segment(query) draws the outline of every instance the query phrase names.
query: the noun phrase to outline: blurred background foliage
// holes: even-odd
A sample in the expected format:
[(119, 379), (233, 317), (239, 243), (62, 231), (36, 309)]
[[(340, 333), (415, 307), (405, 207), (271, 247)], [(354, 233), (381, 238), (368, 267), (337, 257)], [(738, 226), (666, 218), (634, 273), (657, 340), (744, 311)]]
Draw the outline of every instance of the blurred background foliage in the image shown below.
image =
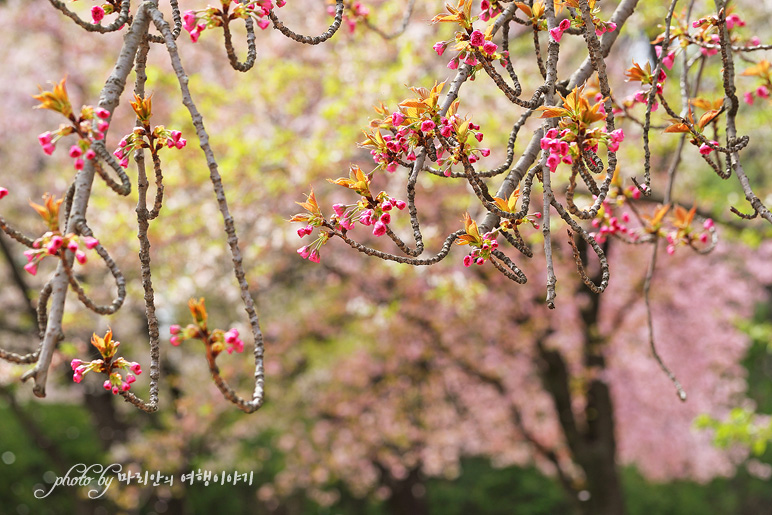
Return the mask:
[[(515, 427), (499, 442), (490, 426), (505, 422), (510, 404), (570, 463), (537, 369), (533, 346), (544, 326), (565, 324), (550, 344), (571, 355), (571, 337), (598, 327), (574, 325), (587, 298), (577, 287), (569, 256), (560, 265), (559, 316), (546, 323), (539, 260), (540, 231), (525, 234), (537, 246), (528, 286), (519, 291), (479, 270), (463, 271), (457, 255), (429, 272), (377, 262), (336, 245), (325, 246), (320, 266), (298, 258), (296, 229), (286, 222), (312, 183), (324, 206), (351, 199), (323, 179), (346, 175), (350, 163), (371, 167), (370, 155), (355, 145), (380, 101), (392, 108), (410, 94), (405, 86), (429, 86), (452, 75), (432, 49), (433, 42), (452, 37), (450, 27), (428, 25), (443, 2), (418, 2), (405, 34), (387, 42), (361, 25), (319, 47), (300, 46), (269, 30), (259, 35), (257, 68), (245, 76), (228, 68), (218, 32), (206, 31), (196, 46), (180, 36), (181, 53), (220, 164), (267, 342), (267, 403), (258, 413), (247, 417), (227, 406), (210, 383), (201, 350), (188, 342), (177, 349), (164, 344), (161, 408), (154, 416), (136, 412), (103, 390), (96, 380), (72, 385), (69, 360), (87, 355), (90, 335), (111, 326), (129, 357), (148, 367), (134, 215), (137, 194), (118, 199), (100, 183), (90, 204), (90, 224), (126, 274), (130, 295), (120, 313), (103, 321), (84, 312), (73, 299), (67, 306), (67, 338), (60, 347), (49, 399), (37, 401), (17, 379), (24, 369), (0, 363), (0, 512), (24, 514), (119, 513), (401, 514), (403, 489), (417, 511), (443, 515), (569, 513), (576, 508), (547, 461), (538, 457)], [(689, 255), (662, 264), (677, 269), (659, 283), (662, 320), (677, 298), (721, 322), (733, 336), (731, 355), (710, 346), (700, 319), (679, 312), (660, 344), (684, 369), (701, 344), (721, 357), (708, 362), (704, 384), (692, 384), (696, 399), (674, 426), (669, 405), (680, 406), (665, 379), (651, 361), (640, 333), (617, 334), (612, 322), (598, 322), (609, 342), (636, 341), (641, 355), (610, 354), (609, 361), (643, 363), (645, 381), (624, 386), (624, 374), (612, 381), (614, 401), (640, 406), (625, 391), (652, 399), (640, 404), (655, 413), (644, 425), (648, 440), (629, 435), (618, 461), (628, 514), (761, 514), (772, 507), (772, 451), (762, 445), (770, 436), (753, 429), (768, 424), (763, 414), (772, 412), (770, 297), (750, 288), (772, 283), (763, 273), (769, 229), (754, 222), (740, 226), (727, 209), (743, 200), (735, 183), (715, 178), (692, 148), (673, 196), (688, 207), (693, 202), (719, 222), (725, 246), (716, 262)], [(85, 35), (43, 2), (6, 1), (0, 7), (5, 22), (0, 53), (6, 68), (0, 79), (0, 182), (14, 193), (2, 201), (3, 215), (34, 234), (40, 230), (26, 203), (48, 192), (61, 194), (74, 173), (63, 152), (43, 157), (34, 136), (58, 123), (51, 114), (31, 111), (36, 85), (66, 77), (74, 105), (94, 103), (121, 37)], [(208, 176), (164, 52), (152, 51), (147, 86), (154, 95), (154, 122), (181, 130), (191, 141), (185, 151), (163, 155), (166, 192), (164, 211), (150, 230), (157, 304), (164, 335), (172, 323), (188, 323), (187, 299), (204, 296), (215, 324), (246, 329)], [(125, 468), (178, 475), (195, 469), (254, 471), (253, 486), (127, 486), (116, 484), (100, 500), (87, 499), (85, 489), (58, 487), (43, 501), (32, 496), (77, 463), (121, 463)], [(49, 269), (14, 282), (11, 269), (23, 265), (22, 249), (12, 248), (0, 271), (0, 339), (4, 348), (29, 349), (36, 345), (29, 303)], [(506, 104), (486, 76), (465, 87), (461, 111), (483, 127), (493, 163), (502, 162), (512, 120)], [(418, 184), (429, 244), (436, 244), (476, 202), (462, 184), (450, 185), (433, 177)], [(632, 92), (622, 78), (630, 59), (646, 60), (666, 8), (664, 3), (643, 2), (608, 65), (620, 98)], [(768, 191), (769, 108), (764, 109), (743, 109), (741, 121), (752, 138), (744, 163), (759, 192)], [(617, 266), (632, 263), (611, 278), (627, 287), (607, 294), (610, 313), (621, 313), (640, 288), (645, 257), (620, 250)], [(686, 468), (652, 479), (640, 471), (639, 459), (677, 435), (697, 443), (676, 447)], [(320, 33), (329, 22), (321, 2), (293, 0), (279, 13), (288, 25), (308, 34)], [(714, 304), (675, 280), (678, 275), (738, 291), (735, 304)], [(370, 20), (386, 30), (399, 24), (406, 1), (372, 0)], [(768, 11), (760, 3), (736, 2), (750, 33), (768, 41)], [(221, 370), (246, 392), (251, 387), (249, 358), (223, 355)], [(112, 287), (97, 263), (83, 270), (83, 282), (97, 298), (108, 299)], [(662, 173), (676, 144), (676, 136), (653, 139), (654, 171)], [(126, 92), (107, 139), (113, 144), (132, 127)], [(641, 145), (622, 145), (625, 178), (641, 174)], [(515, 67), (532, 67), (530, 37), (512, 41)], [(498, 379), (501, 391), (467, 373), (461, 354)], [(568, 357), (574, 388), (580, 392), (589, 374)], [(560, 68), (567, 71), (582, 56), (565, 44)], [(377, 186), (399, 197), (401, 179), (394, 175)], [(719, 62), (713, 60), (704, 75), (714, 94)], [(741, 271), (732, 284), (720, 283), (726, 263)], [(431, 469), (427, 448), (445, 452)], [(634, 125), (627, 124), (629, 142), (641, 141)], [(738, 88), (754, 89), (753, 80), (738, 77)], [(394, 217), (397, 230), (410, 228), (404, 217)], [(694, 463), (717, 464), (715, 470), (696, 470)], [(523, 76), (526, 91), (540, 78)], [(696, 2), (707, 13), (713, 2)], [(183, 9), (205, 6), (185, 1)], [(512, 369), (497, 369), (497, 358)]]

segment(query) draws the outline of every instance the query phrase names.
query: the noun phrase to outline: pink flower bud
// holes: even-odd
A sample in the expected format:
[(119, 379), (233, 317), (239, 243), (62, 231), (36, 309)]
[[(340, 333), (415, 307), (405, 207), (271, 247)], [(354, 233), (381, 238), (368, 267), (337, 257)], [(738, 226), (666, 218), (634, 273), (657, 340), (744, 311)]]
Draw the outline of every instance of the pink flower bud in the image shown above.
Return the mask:
[(82, 251), (78, 250), (75, 254), (76, 259), (81, 265), (86, 263), (87, 262), (87, 258), (86, 254)]
[(380, 220), (382, 223), (387, 224), (391, 222), (390, 214), (386, 212), (381, 215)]
[(84, 167), (85, 163), (83, 159), (81, 158), (77, 158), (74, 162), (74, 168), (77, 170), (82, 170)]
[(88, 160), (90, 160), (94, 159), (95, 156), (96, 158), (96, 152), (92, 149), (89, 148), (86, 152), (85, 154), (85, 158)]
[(87, 236), (83, 238), (83, 242), (87, 249), (92, 249), (96, 247), (99, 243), (99, 241), (95, 238), (88, 236)]
[(421, 124), (421, 131), (424, 132), (428, 132), (433, 130), (436, 126), (436, 124), (431, 120), (424, 120)]
[(131, 374), (127, 374), (126, 381), (126, 383), (131, 384), (135, 382), (136, 381), (136, 377), (135, 376)]
[(402, 210), (406, 207), (406, 203), (405, 202), (401, 200), (397, 200), (395, 204), (395, 207), (396, 205), (397, 209)]
[(318, 263), (320, 262), (320, 256), (317, 250), (313, 250), (309, 256), (308, 259), (313, 262)]
[(668, 255), (673, 255), (675, 252), (675, 246), (671, 245), (668, 245), (666, 249)]
[(110, 380), (105, 380), (103, 384), (104, 389), (109, 390), (111, 390), (112, 386)]
[[(442, 55), (447, 47), (447, 43), (443, 41), (442, 42), (438, 42), (434, 44), (432, 48), (433, 48), (438, 55), (438, 56), (442, 56)], [(394, 124), (397, 125), (399, 124)]]
[(123, 382), (121, 386), (121, 390), (124, 391), (124, 392), (129, 390), (130, 388), (130, 384), (127, 382)]
[(170, 334), (175, 335), (180, 334), (182, 330), (181, 326), (178, 325), (178, 324), (174, 324), (170, 326)]
[(37, 272), (37, 264), (33, 262), (30, 262), (23, 266), (24, 270), (34, 276)]
[(490, 41), (486, 41), (483, 45), (483, 50), (486, 54), (491, 55), (495, 53), (497, 49), (497, 45)]
[(119, 390), (118, 386), (113, 386), (112, 388), (112, 392), (115, 396), (116, 395), (118, 394), (120, 390)]
[(392, 123), (395, 127), (400, 125), (404, 122), (405, 118), (405, 117), (402, 113), (398, 112), (394, 112), (393, 114), (392, 112)]
[(101, 119), (106, 119), (110, 117), (110, 112), (103, 108), (99, 107), (95, 111), (96, 116)]
[(447, 68), (454, 70), (458, 68), (459, 64), (459, 57), (455, 57), (448, 63)]
[(297, 233), (300, 238), (302, 238), (308, 234), (305, 229), (305, 227), (300, 227), (302, 228), (297, 229)]
[(93, 21), (96, 24), (100, 23), (104, 18), (105, 17), (105, 13), (104, 9), (100, 6), (93, 6), (91, 9), (91, 13)]
[(135, 362), (130, 362), (129, 367), (134, 374), (139, 375), (142, 373), (141, 367), (139, 363)]
[(50, 132), (43, 132), (45, 133), (41, 133), (38, 137), (39, 143), (43, 146), (47, 145), (52, 143), (52, 136)]
[(9, 194), (9, 192), (6, 188), (0, 187), (0, 200)]
[(55, 145), (50, 143), (42, 145), (42, 147), (44, 151), (47, 155), (51, 155), (55, 150)]
[(466, 267), (470, 267), (472, 263), (472, 257), (469, 255), (468, 255), (464, 257), (463, 262), (464, 266)]
[(304, 259), (309, 257), (310, 252), (308, 246), (305, 246), (298, 249), (297, 252)]
[(180, 337), (176, 334), (170, 337), (170, 342), (173, 346), (177, 346), (180, 345), (181, 341)]
[(332, 207), (336, 215), (341, 216), (345, 213), (346, 206), (342, 204), (334, 204)]
[(82, 360), (78, 359), (73, 359), (71, 362), (71, 368), (74, 370), (78, 368), (83, 363)]
[(101, 132), (105, 132), (109, 127), (109, 122), (105, 121), (100, 121), (97, 125), (98, 130)]
[(704, 221), (703, 226), (705, 230), (710, 230), (714, 228), (714, 221), (711, 219), (709, 218)]
[(383, 222), (379, 221), (378, 221), (374, 224), (373, 235), (378, 236), (378, 237), (383, 235), (386, 234), (386, 226)]
[(760, 97), (761, 98), (768, 98), (770, 94), (769, 89), (764, 85), (760, 85), (756, 90), (756, 95)]

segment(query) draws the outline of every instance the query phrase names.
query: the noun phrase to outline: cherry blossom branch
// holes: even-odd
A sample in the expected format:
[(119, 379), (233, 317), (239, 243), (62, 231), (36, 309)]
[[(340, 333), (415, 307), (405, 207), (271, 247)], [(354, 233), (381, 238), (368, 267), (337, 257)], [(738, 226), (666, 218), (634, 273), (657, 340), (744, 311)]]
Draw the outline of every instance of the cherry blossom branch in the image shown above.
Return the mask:
[[(39, 358), (34, 368), (22, 375), (22, 381), (34, 379), (33, 393), (39, 397), (45, 397), (47, 376), (54, 350), (57, 344), (63, 337), (62, 320), (69, 281), (64, 266), (61, 261), (51, 282), (52, 298)], [(124, 42), (114, 68), (101, 93), (99, 106), (109, 111), (111, 116), (120, 99), (120, 94), (124, 91), (127, 77), (133, 66), (133, 60), (139, 45), (149, 26), (148, 9), (156, 4), (157, 0), (151, 0), (140, 5), (125, 37)], [(71, 232), (81, 221), (85, 221), (95, 170), (94, 165), (90, 159), (78, 173), (75, 180), (75, 190), (72, 209), (67, 220), (66, 232)], [(73, 256), (68, 250), (68, 263), (72, 262)], [(123, 1), (128, 5), (128, 0)]]
[(371, 23), (368, 16), (364, 18), (364, 23), (367, 28), (373, 31), (386, 40), (390, 40), (402, 35), (405, 31), (408, 25), (413, 12), (416, 0), (409, 0), (404, 12), (403, 17), (398, 27), (393, 32), (387, 33), (380, 29), (378, 26)]
[[(231, 253), (234, 272), (240, 289), (242, 301), (248, 316), (255, 343), (254, 348), (255, 367), (254, 378), (255, 384), (251, 400), (247, 401), (239, 397), (233, 392), (223, 388), (215, 377), (215, 382), (229, 401), (233, 402), (243, 411), (250, 413), (262, 407), (264, 395), (264, 342), (257, 312), (252, 299), (243, 266), (243, 260), (239, 246), (233, 219), (230, 213), (217, 163), (209, 142), (209, 136), (204, 127), (203, 120), (191, 96), (188, 86), (188, 78), (181, 61), (175, 41), (169, 27), (162, 14), (157, 8), (153, 8), (150, 13), (155, 26), (164, 36), (173, 69), (178, 79), (183, 103), (189, 112), (210, 171), (210, 175), (219, 209), (222, 215), (229, 248)], [(340, 21), (337, 17), (335, 22), (339, 27)]]
[(343, 0), (336, 0), (336, 8), (333, 22), (325, 32), (319, 36), (313, 37), (301, 35), (294, 32), (287, 28), (278, 18), (273, 10), (268, 13), (275, 29), (279, 30), (285, 36), (297, 42), (312, 45), (316, 45), (328, 40), (335, 34), (341, 25), (344, 7)]

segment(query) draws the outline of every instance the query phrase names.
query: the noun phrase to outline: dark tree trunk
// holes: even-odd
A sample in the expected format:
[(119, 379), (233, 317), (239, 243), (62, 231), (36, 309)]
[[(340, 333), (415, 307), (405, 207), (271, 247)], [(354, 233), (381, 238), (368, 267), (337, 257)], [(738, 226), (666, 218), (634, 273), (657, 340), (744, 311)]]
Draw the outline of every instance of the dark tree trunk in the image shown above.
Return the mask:
[[(582, 418), (578, 421), (572, 410), (569, 370), (561, 354), (540, 344), (538, 348), (542, 362), (542, 375), (545, 387), (552, 396), (561, 425), (574, 460), (584, 470), (586, 482), (583, 488), (568, 492), (573, 496), (579, 495), (579, 510), (584, 515), (625, 515), (625, 507), (623, 491), (616, 460), (616, 443), (614, 427), (614, 412), (608, 384), (597, 379), (591, 380), (587, 387), (587, 402)], [(605, 359), (603, 355), (604, 340), (598, 329), (598, 317), (601, 297), (583, 286), (579, 294), (589, 296), (589, 301), (581, 311), (583, 323), (583, 350), (585, 367), (599, 371), (605, 369)], [(580, 251), (586, 264), (586, 245), (580, 240)], [(594, 281), (598, 283), (600, 274), (595, 274)]]
[(392, 495), (387, 501), (389, 513), (393, 515), (429, 515), (429, 510), (425, 495), (425, 487), (418, 469), (413, 469), (404, 480), (398, 481), (391, 479), (387, 482), (392, 491)]

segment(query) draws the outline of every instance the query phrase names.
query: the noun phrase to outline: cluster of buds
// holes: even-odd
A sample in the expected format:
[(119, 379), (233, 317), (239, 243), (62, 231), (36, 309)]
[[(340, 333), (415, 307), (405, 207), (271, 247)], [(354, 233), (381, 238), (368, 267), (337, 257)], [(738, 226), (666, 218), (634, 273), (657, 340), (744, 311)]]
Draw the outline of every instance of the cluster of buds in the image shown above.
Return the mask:
[(762, 82), (754, 91), (744, 93), (744, 99), (747, 104), (751, 105), (754, 101), (754, 95), (765, 100), (770, 97), (770, 90), (772, 90), (772, 65), (767, 59), (761, 59), (760, 61), (747, 69), (741, 74), (744, 76), (748, 76), (760, 78)]
[[(665, 70), (661, 68), (655, 81), (652, 71), (650, 62), (643, 67), (633, 61), (633, 66), (626, 71), (626, 75), (631, 82), (641, 82), (642, 85), (648, 85), (649, 87), (643, 88), (634, 94), (632, 98), (628, 98), (624, 102), (625, 107), (631, 108), (638, 104), (646, 104), (653, 84), (656, 89), (656, 95), (663, 95), (663, 84), (667, 77)], [(657, 110), (659, 103), (655, 100), (652, 104), (652, 112)]]
[(482, 21), (488, 21), (496, 16), (502, 12), (502, 8), (499, 4), (498, 0), (482, 0), (480, 4), (481, 13), (479, 15), (479, 19)]
[(59, 255), (61, 250), (66, 249), (73, 252), (78, 263), (83, 264), (87, 263), (87, 256), (85, 252), (79, 248), (81, 242), (88, 250), (92, 249), (98, 245), (98, 240), (92, 237), (84, 237), (73, 234), (62, 235), (57, 231), (49, 231), (33, 242), (33, 248), (24, 252), (24, 254), (27, 259), (27, 264), (22, 268), (33, 276), (37, 273), (38, 265), (45, 257)]
[[(451, 175), (451, 167), (465, 159), (473, 164), (481, 158), (491, 155), (488, 148), (479, 148), (468, 142), (471, 137), (481, 142), (484, 136), (479, 125), (457, 115), (458, 101), (452, 103), (445, 116), (439, 116), (438, 97), (445, 83), (435, 84), (431, 90), (424, 88), (409, 88), (420, 96), (400, 102), (398, 111), (391, 112), (384, 106), (377, 107), (376, 111), (385, 118), (371, 122), (372, 129), (364, 131), (367, 139), (359, 144), (363, 147), (369, 148), (377, 167), (392, 172), (396, 171), (399, 162), (413, 163), (416, 159), (415, 149), (419, 147), (429, 148), (428, 157), (444, 169), (443, 173), (447, 176)], [(447, 159), (443, 157), (446, 151), (451, 152)], [(379, 129), (385, 129), (390, 133), (382, 134)]]
[(226, 351), (230, 354), (234, 352), (241, 353), (244, 349), (244, 342), (240, 339), (238, 330), (234, 328), (224, 331), (220, 329), (209, 331), (207, 327), (207, 321), (208, 315), (205, 308), (204, 299), (190, 299), (188, 305), (195, 322), (183, 328), (177, 324), (170, 326), (170, 343), (175, 346), (179, 346), (182, 341), (190, 339), (198, 339), (204, 342), (207, 350), (207, 356), (214, 360), (222, 351)]
[(187, 141), (182, 136), (182, 132), (175, 130), (170, 130), (161, 125), (154, 127), (151, 131), (149, 121), (152, 115), (152, 97), (143, 98), (135, 94), (135, 98), (131, 105), (142, 125), (134, 128), (132, 132), (122, 138), (117, 149), (112, 153), (120, 160), (120, 165), (124, 168), (128, 167), (128, 157), (132, 151), (140, 149), (148, 149), (154, 155), (164, 147), (180, 149), (185, 148)]
[[(103, 339), (94, 333), (91, 340), (92, 344), (100, 353), (103, 358), (86, 362), (79, 359), (73, 359), (70, 364), (73, 371), (73, 381), (77, 383), (81, 382), (85, 374), (89, 372), (104, 373), (109, 377), (103, 384), (104, 388), (116, 395), (121, 392), (127, 392), (136, 380), (135, 375), (140, 375), (142, 371), (139, 363), (126, 361), (123, 357), (114, 357), (120, 342), (112, 340), (112, 331), (108, 329)], [(125, 381), (121, 373), (121, 370), (126, 371)]]
[(715, 229), (714, 221), (709, 218), (704, 219), (701, 231), (692, 227), (696, 211), (695, 207), (689, 210), (677, 205), (660, 206), (651, 214), (639, 214), (638, 209), (631, 209), (641, 226), (637, 228), (629, 226), (631, 219), (630, 212), (624, 209), (630, 199), (638, 199), (642, 196), (640, 190), (634, 186), (623, 188), (618, 168), (612, 179), (611, 188), (608, 195), (591, 222), (596, 231), (589, 234), (599, 243), (604, 243), (609, 236), (625, 237), (634, 242), (644, 238), (664, 238), (667, 243), (666, 252), (672, 256), (678, 246), (685, 245), (695, 247), (698, 243), (707, 246)]
[[(630, 221), (630, 216), (628, 212), (622, 212), (620, 216), (615, 213), (624, 203), (626, 197), (623, 195), (609, 195), (599, 209), (596, 216), (591, 222), (592, 225), (598, 232), (591, 232), (590, 236), (594, 237), (598, 243), (604, 243), (608, 236), (618, 234), (628, 235), (631, 241), (637, 241), (640, 235), (627, 225)], [(616, 196), (616, 200), (613, 204), (609, 199)], [(640, 191), (638, 195), (640, 198)]]
[[(342, 21), (347, 27), (350, 33), (354, 32), (358, 23), (365, 20), (369, 16), (370, 10), (358, 0), (353, 2), (344, 2), (345, 7)], [(335, 2), (334, 0), (328, 0), (327, 12), (330, 16), (334, 16), (336, 11)]]
[(584, 96), (582, 88), (576, 87), (563, 99), (562, 107), (554, 106), (545, 106), (538, 108), (543, 111), (541, 118), (559, 118), (558, 127), (549, 129), (540, 142), (542, 150), (548, 152), (547, 165), (553, 173), (560, 163), (572, 164), (580, 155), (580, 145), (582, 151), (597, 153), (600, 143), (605, 144), (610, 151), (617, 151), (625, 136), (622, 129), (617, 129), (608, 134), (605, 126), (591, 127), (596, 123), (606, 120), (605, 101), (601, 94), (595, 95), (595, 104), (591, 105), (588, 99)]
[(70, 125), (63, 125), (56, 131), (46, 131), (38, 136), (38, 140), (43, 150), (47, 155), (51, 155), (55, 151), (57, 141), (66, 136), (73, 134), (77, 135), (79, 140), (69, 148), (69, 156), (74, 160), (73, 165), (76, 170), (84, 169), (85, 160), (91, 160), (96, 157), (96, 153), (91, 147), (94, 141), (104, 140), (109, 123), (110, 112), (102, 108), (95, 108), (91, 106), (83, 106), (78, 117), (74, 115), (66, 89), (65, 78), (59, 83), (54, 85), (52, 91), (42, 91), (32, 97), (41, 102), (36, 108), (50, 109), (60, 113), (70, 121)]
[[(80, 242), (89, 250), (97, 246), (99, 242), (95, 238), (79, 236), (72, 233), (63, 236), (59, 229), (59, 212), (62, 200), (46, 193), (43, 197), (45, 204), (41, 205), (30, 202), (31, 207), (41, 216), (48, 226), (49, 230), (33, 242), (33, 248), (24, 252), (28, 262), (23, 268), (32, 275), (36, 274), (39, 263), (47, 256), (58, 256), (65, 249), (74, 253), (77, 261), (81, 264), (86, 264), (87, 256), (79, 247)], [(0, 198), (4, 196), (0, 191)]]
[(169, 130), (162, 126), (156, 126), (150, 134), (144, 127), (136, 127), (133, 132), (126, 136), (119, 142), (119, 146), (113, 153), (120, 161), (120, 165), (124, 168), (128, 167), (128, 157), (132, 151), (142, 148), (150, 149), (153, 154), (164, 147), (181, 149), (185, 147), (187, 142), (182, 136), (182, 132), (175, 130)]
[[(269, 16), (274, 7), (272, 0), (254, 0), (242, 5), (239, 0), (221, 0), (221, 9), (210, 6), (200, 10), (188, 10), (183, 15), (183, 28), (189, 32), (192, 42), (197, 42), (202, 32), (208, 28), (221, 27), (227, 22), (237, 19), (244, 19), (253, 18), (259, 27), (264, 31), (270, 24)], [(286, 4), (285, 0), (276, 0), (276, 7), (282, 7)], [(231, 13), (231, 4), (235, 4)]]
[(670, 255), (674, 254), (677, 246), (686, 245), (693, 247), (698, 242), (703, 245), (707, 245), (711, 236), (715, 231), (715, 225), (712, 219), (708, 218), (703, 221), (702, 231), (695, 230), (692, 225), (696, 211), (696, 206), (688, 210), (676, 204), (671, 210), (671, 205), (660, 206), (651, 216), (643, 216), (644, 225), (643, 232), (666, 239), (667, 243), (666, 251)]
[(573, 160), (569, 152), (570, 146), (568, 142), (563, 139), (568, 136), (569, 130), (565, 128), (560, 135), (556, 128), (551, 128), (545, 134), (540, 141), (540, 146), (542, 150), (550, 152), (547, 161), (547, 165), (553, 174), (561, 162), (568, 164), (572, 164)]
[(454, 50), (457, 51), (456, 55), (449, 61), (447, 67), (453, 70), (457, 69), (462, 62), (472, 67), (470, 74), (472, 78), (482, 66), (476, 56), (474, 51), (479, 51), (487, 58), (491, 60), (499, 60), (502, 66), (506, 66), (508, 54), (507, 52), (497, 52), (498, 46), (490, 40), (492, 35), (484, 33), (479, 30), (473, 30), (470, 32), (460, 31), (456, 33), (455, 40), (437, 42), (433, 45), (433, 49), (441, 57), (451, 43), (455, 42)]
[(491, 257), (491, 253), (498, 248), (498, 242), (495, 236), (499, 229), (480, 235), (478, 227), (475, 221), (471, 219), (469, 214), (465, 212), (463, 220), (465, 227), (465, 234), (461, 235), (455, 242), (460, 245), (469, 245), (472, 250), (463, 259), (463, 263), (465, 267), (469, 267), (473, 264), (482, 265)]

